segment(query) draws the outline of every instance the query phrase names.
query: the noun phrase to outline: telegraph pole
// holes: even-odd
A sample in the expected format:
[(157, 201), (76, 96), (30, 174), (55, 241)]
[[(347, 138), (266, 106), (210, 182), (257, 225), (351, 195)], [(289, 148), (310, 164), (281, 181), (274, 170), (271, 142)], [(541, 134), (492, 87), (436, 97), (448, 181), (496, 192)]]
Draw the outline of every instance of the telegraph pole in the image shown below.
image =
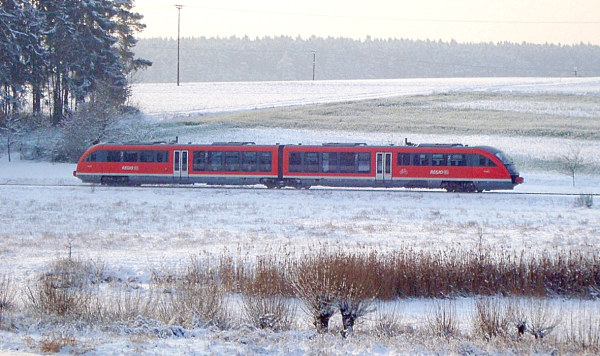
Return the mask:
[(313, 62), (312, 79), (313, 81), (315, 80), (315, 76), (316, 60), (316, 51), (313, 50), (312, 52), (313, 56)]
[(178, 22), (177, 43), (177, 86), (181, 85), (180, 84), (180, 16), (183, 5), (175, 5), (175, 6), (178, 10)]

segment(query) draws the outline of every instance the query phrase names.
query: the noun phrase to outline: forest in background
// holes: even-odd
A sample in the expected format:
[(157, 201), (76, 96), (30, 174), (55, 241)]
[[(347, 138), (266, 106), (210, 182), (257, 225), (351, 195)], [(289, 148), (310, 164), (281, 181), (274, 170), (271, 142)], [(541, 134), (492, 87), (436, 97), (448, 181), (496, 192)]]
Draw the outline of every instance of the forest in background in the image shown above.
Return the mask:
[[(600, 76), (600, 46), (588, 44), (569, 45), (517, 43), (465, 43), (400, 39), (375, 39), (357, 40), (345, 38), (325, 38), (313, 37), (306, 39), (281, 36), (251, 39), (247, 37), (211, 38), (182, 38), (180, 42), (180, 77), (182, 82), (255, 81), (313, 80), (313, 58), (315, 80), (416, 78), (443, 77), (539, 77)], [(137, 56), (151, 60), (153, 65), (134, 77), (134, 82), (175, 82), (177, 77), (177, 40), (164, 38), (139, 39), (134, 50)]]

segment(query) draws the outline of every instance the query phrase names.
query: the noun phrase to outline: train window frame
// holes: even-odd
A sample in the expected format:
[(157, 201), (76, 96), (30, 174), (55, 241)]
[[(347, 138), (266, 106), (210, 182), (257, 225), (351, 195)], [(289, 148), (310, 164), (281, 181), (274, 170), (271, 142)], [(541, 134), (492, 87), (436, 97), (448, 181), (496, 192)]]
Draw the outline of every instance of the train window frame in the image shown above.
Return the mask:
[(290, 172), (298, 173), (302, 172), (303, 162), (303, 152), (299, 152), (294, 151), (290, 152), (289, 151), (288, 160), (288, 167)]
[(207, 151), (201, 150), (196, 150), (198, 151), (193, 151), (192, 156), (193, 160), (192, 161), (192, 170), (195, 171), (206, 171), (207, 163)]
[(468, 165), (467, 164), (467, 158), (465, 154), (461, 154), (453, 153), (449, 155), (449, 160), (450, 166), (459, 167)]
[(226, 171), (235, 172), (241, 171), (241, 167), (240, 165), (241, 159), (241, 155), (239, 151), (224, 151), (224, 168)]
[(413, 166), (429, 166), (431, 165), (430, 160), (430, 154), (428, 153), (414, 153), (413, 156)]
[(319, 152), (304, 152), (303, 163), (303, 172), (310, 173), (317, 173), (320, 171), (319, 158)]
[(224, 169), (224, 156), (223, 151), (207, 151), (207, 156), (206, 165), (207, 171), (215, 172), (216, 171), (223, 171)]
[[(342, 173), (355, 173), (356, 171), (356, 165), (357, 161), (356, 157), (356, 153), (352, 152), (340, 152), (339, 157), (339, 172)], [(352, 158), (351, 160), (349, 159)]]
[(156, 151), (150, 150), (143, 150), (139, 151), (138, 159), (140, 163), (154, 163), (156, 159)]
[(371, 153), (367, 152), (360, 152), (356, 154), (357, 170), (356, 168), (357, 173), (370, 173), (371, 171)]
[(126, 151), (122, 151), (122, 158), (121, 162), (134, 163), (139, 162), (139, 151), (135, 150), (124, 150)]
[(257, 171), (258, 165), (258, 152), (256, 151), (242, 151), (241, 154), (241, 170), (245, 172), (253, 172)]
[(432, 153), (431, 156), (431, 166), (447, 166), (448, 155), (443, 153)]
[(156, 153), (156, 162), (159, 163), (169, 163), (169, 151), (167, 150), (157, 150)]
[(268, 151), (259, 151), (257, 152), (258, 162), (258, 171), (261, 172), (271, 172), (272, 170), (273, 155), (272, 152)]
[(321, 173), (339, 173), (339, 152), (322, 152), (320, 157), (321, 163)]
[(106, 162), (113, 163), (123, 162), (122, 161), (122, 151), (120, 150), (108, 150), (107, 153), (107, 158)]
[(400, 166), (411, 166), (411, 153), (398, 153), (397, 158), (397, 165)]

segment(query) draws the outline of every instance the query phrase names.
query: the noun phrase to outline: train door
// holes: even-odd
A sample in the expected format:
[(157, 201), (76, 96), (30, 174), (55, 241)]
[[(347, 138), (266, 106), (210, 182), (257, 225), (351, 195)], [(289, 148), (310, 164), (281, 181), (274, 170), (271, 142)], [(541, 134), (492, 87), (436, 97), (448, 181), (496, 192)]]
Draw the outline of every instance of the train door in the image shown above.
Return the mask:
[(376, 152), (376, 182), (390, 183), (392, 176), (392, 152)]
[(173, 169), (173, 175), (175, 180), (184, 179), (188, 178), (188, 150), (174, 150)]

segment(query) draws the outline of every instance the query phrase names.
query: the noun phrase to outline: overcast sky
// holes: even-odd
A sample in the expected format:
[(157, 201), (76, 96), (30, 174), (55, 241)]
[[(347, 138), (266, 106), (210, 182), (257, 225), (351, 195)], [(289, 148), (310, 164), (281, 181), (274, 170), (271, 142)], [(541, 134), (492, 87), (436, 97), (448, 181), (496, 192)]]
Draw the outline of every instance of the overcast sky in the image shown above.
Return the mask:
[(600, 45), (600, 0), (273, 0), (136, 0), (135, 11), (143, 14), (147, 29), (138, 37), (177, 37), (177, 4), (181, 5), (181, 37), (212, 37), (247, 36), (251, 38), (282, 35), (306, 38), (314, 35), (321, 37), (344, 37), (363, 39), (369, 36), (373, 38), (394, 38), (423, 39), (465, 42), (518, 42), (577, 44), (582, 42)]

